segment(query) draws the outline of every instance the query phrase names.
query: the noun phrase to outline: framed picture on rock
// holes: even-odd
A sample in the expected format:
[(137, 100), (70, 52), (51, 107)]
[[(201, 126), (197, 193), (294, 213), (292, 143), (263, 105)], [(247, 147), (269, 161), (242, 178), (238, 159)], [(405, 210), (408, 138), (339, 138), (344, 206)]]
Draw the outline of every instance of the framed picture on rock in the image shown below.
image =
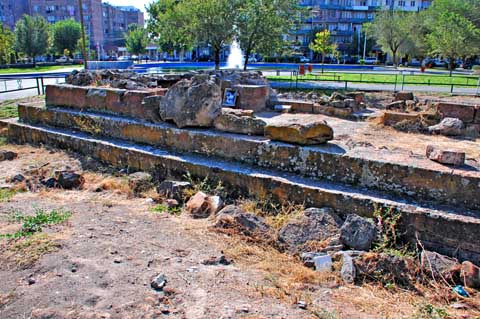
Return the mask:
[(236, 103), (237, 96), (237, 92), (235, 89), (227, 88), (226, 88), (224, 93), (223, 106), (230, 107), (235, 107)]

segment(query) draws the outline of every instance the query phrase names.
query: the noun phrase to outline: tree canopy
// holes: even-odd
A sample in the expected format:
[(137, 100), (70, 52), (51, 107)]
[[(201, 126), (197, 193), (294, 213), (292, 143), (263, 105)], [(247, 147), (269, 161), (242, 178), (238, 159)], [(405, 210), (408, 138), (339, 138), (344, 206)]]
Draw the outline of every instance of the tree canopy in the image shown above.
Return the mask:
[(315, 39), (311, 42), (309, 46), (312, 51), (321, 54), (322, 58), (322, 64), (324, 64), (325, 55), (332, 53), (333, 53), (333, 49), (335, 48), (330, 41), (330, 33), (328, 30), (324, 30), (317, 33), (316, 34)]
[(125, 36), (126, 47), (129, 53), (136, 55), (142, 54), (146, 52), (146, 47), (148, 43), (148, 38), (147, 34), (145, 30), (139, 26), (135, 24), (128, 25), (128, 31)]
[(81, 25), (77, 22), (72, 19), (68, 19), (59, 21), (52, 25), (52, 29), (53, 47), (54, 51), (59, 54), (63, 54), (67, 50), (73, 53), (78, 46), (79, 41), (81, 37)]
[(395, 66), (397, 63), (397, 56), (402, 53), (405, 53), (412, 44), (411, 30), (413, 18), (415, 13), (411, 13), (397, 10), (385, 10), (376, 14), (375, 18), (372, 22), (365, 25), (366, 31), (368, 36), (374, 38), (381, 47), (383, 51), (392, 54), (392, 61)]
[(2, 24), (1, 22), (0, 24), (0, 64), (3, 64), (10, 63), (12, 55), (14, 52), (15, 36), (13, 32)]
[(245, 57), (245, 70), (247, 66), (249, 57), (252, 52), (257, 52), (265, 55), (280, 51), (284, 44), (283, 36), (293, 29), (298, 16), (298, 4), (296, 0), (244, 0), (239, 7), (236, 25), (238, 29), (238, 39), (242, 48), (244, 49)]
[(15, 46), (17, 50), (32, 58), (35, 65), (35, 57), (43, 54), (47, 52), (49, 41), (49, 23), (41, 16), (31, 16), (25, 15), (16, 23), (15, 30)]

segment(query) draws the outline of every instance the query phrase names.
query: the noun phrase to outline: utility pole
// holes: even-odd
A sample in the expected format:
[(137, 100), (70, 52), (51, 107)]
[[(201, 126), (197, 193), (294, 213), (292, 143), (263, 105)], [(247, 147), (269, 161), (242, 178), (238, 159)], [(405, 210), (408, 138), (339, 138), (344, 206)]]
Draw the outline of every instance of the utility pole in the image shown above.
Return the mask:
[(367, 38), (366, 31), (364, 34), (364, 40), (363, 55), (363, 60), (365, 60), (366, 56), (366, 52)]
[(78, 0), (79, 6), (80, 21), (81, 25), (82, 39), (82, 52), (84, 64), (84, 67), (85, 71), (88, 67), (87, 62), (88, 59), (86, 51), (86, 47), (85, 28), (84, 24), (83, 5), (83, 0)]

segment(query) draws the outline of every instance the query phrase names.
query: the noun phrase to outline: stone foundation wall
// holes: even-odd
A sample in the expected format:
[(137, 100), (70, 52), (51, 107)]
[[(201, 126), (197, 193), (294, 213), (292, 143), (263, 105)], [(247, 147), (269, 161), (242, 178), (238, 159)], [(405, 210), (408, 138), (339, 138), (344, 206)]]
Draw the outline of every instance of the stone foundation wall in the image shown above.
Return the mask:
[(144, 102), (147, 97), (165, 95), (167, 89), (163, 88), (158, 88), (142, 91), (108, 88), (85, 87), (68, 85), (47, 85), (46, 90), (46, 103), (47, 107), (60, 106), (80, 110), (89, 110), (107, 113), (123, 115), (154, 122), (161, 121), (159, 115), (159, 104)]
[(321, 148), (308, 148), (273, 142), (263, 138), (251, 138), (246, 136), (225, 134), (213, 134), (204, 131), (179, 129), (167, 124), (149, 124), (116, 117), (106, 117), (90, 114), (73, 114), (66, 110), (52, 109), (48, 110), (20, 105), (18, 114), (23, 122), (76, 129), (94, 135), (101, 135), (164, 148), (184, 153), (197, 153), (209, 156), (213, 156), (294, 173), (310, 177), (360, 186), (418, 199), (460, 206), (476, 210), (480, 210), (480, 199), (478, 195), (480, 178), (473, 176), (464, 176), (447, 171), (437, 171), (424, 168), (414, 164), (404, 165), (376, 160), (363, 156), (356, 157), (332, 153)]

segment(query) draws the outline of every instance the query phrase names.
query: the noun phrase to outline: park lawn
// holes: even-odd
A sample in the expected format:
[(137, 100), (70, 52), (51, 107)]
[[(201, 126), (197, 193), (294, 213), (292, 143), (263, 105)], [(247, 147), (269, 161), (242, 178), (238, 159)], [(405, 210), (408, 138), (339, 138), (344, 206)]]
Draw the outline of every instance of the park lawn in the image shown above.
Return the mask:
[[(475, 76), (454, 75), (451, 77), (447, 75), (432, 75), (428, 74), (416, 75), (405, 75), (403, 80), (403, 75), (366, 73), (328, 72), (321, 73), (319, 72), (314, 72), (317, 74), (309, 74), (299, 77), (300, 81), (310, 80), (329, 81), (336, 81), (361, 82), (368, 83), (391, 84), (395, 83), (400, 84), (404, 81), (404, 84), (415, 85), (429, 85), (434, 86), (449, 85), (453, 84), (457, 86), (477, 86), (479, 78)], [(268, 76), (268, 80), (273, 80), (288, 81), (292, 79), (290, 76)]]
[(55, 65), (51, 66), (37, 66), (34, 68), (14, 68), (0, 69), (0, 76), (1, 74), (22, 73), (31, 73), (42, 72), (53, 71), (66, 68), (74, 67), (79, 69), (83, 68), (83, 65)]
[(7, 101), (0, 102), (0, 119), (2, 119), (18, 117), (18, 110), (17, 106), (18, 100), (5, 100)]

